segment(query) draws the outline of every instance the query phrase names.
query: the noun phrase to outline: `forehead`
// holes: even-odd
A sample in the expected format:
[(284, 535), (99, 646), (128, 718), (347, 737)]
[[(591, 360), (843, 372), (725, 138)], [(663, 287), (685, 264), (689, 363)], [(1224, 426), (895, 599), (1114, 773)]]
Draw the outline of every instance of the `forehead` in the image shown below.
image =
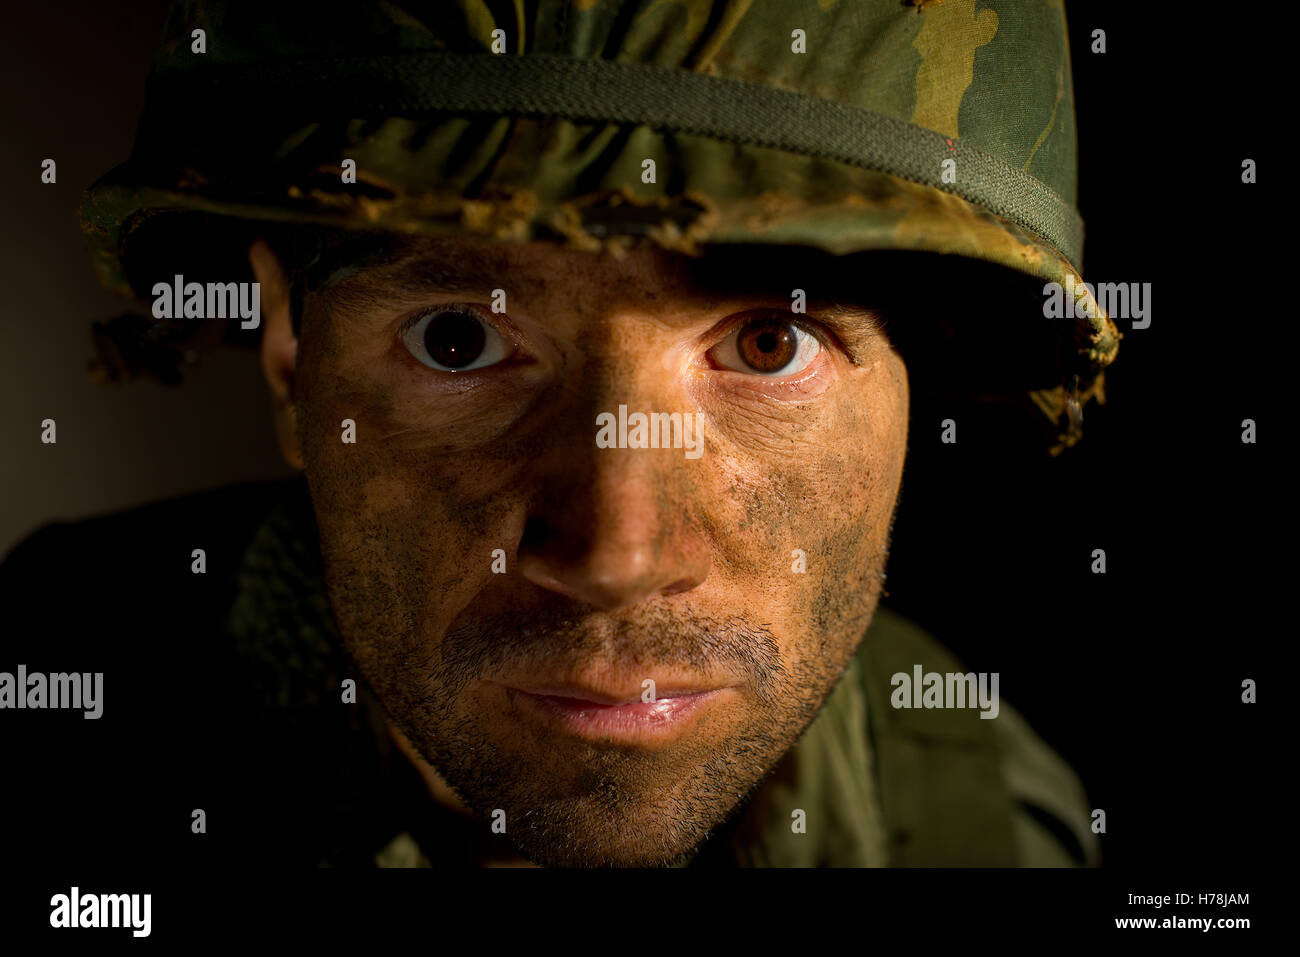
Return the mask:
[(592, 294), (614, 289), (656, 299), (748, 295), (791, 297), (798, 288), (810, 297), (852, 298), (854, 283), (841, 262), (819, 251), (756, 245), (713, 247), (694, 257), (646, 243), (632, 248), (598, 252), (570, 248), (556, 241), (497, 242), (465, 237), (370, 236), (363, 239), (337, 242), (333, 254), (324, 258), (313, 288), (323, 292), (340, 286), (360, 292), (400, 296), (431, 291), (466, 292), (508, 288), (517, 293), (586, 290)]

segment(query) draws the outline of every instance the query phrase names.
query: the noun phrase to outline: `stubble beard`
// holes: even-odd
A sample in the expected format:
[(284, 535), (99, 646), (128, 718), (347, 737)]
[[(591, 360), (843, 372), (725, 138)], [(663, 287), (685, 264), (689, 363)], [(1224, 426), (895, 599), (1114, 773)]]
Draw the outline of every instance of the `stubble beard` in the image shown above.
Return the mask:
[[(505, 834), (529, 860), (545, 866), (656, 867), (683, 863), (756, 789), (813, 721), (851, 657), (863, 630), (854, 625), (801, 647), (839, 650), (824, 658), (803, 657), (790, 666), (783, 661), (777, 636), (738, 617), (720, 621), (648, 609), (620, 622), (613, 633), (594, 634), (571, 612), (544, 613), (527, 623), (508, 617), (485, 619), (449, 631), (440, 642), (427, 642), (400, 624), (414, 620), (397, 599), (374, 591), (375, 578), (343, 573), (341, 581), (369, 581), (369, 587), (334, 602), (344, 644), (391, 719), (487, 828), (504, 810)], [(612, 654), (619, 660), (728, 665), (745, 677), (744, 696), (728, 730), (720, 739), (689, 733), (665, 751), (565, 739), (552, 748), (509, 750), (501, 746), (463, 694), (477, 677), (487, 677), (508, 661), (579, 661), (593, 653)], [(356, 638), (383, 634), (383, 642)]]

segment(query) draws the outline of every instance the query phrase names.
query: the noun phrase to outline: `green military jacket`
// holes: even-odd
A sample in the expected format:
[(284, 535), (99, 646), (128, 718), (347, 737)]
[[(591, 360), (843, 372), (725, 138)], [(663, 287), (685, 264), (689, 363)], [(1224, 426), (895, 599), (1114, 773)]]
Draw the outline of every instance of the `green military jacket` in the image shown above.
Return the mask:
[[(880, 607), (858, 651), (819, 715), (766, 781), (688, 862), (688, 866), (1069, 866), (1098, 864), (1099, 853), (1083, 788), (1069, 767), (1038, 738), (1020, 715), (1003, 702), (995, 720), (981, 719), (975, 709), (894, 709), (890, 676), (920, 664), (924, 671), (964, 672), (955, 657), (916, 625)], [(321, 584), (313, 522), (304, 495), (294, 494), (272, 507), (239, 561), (236, 594), (225, 627), (245, 668), (247, 705), (258, 729), (287, 722), (294, 745), (280, 753), (305, 754), (300, 782), (316, 771), (307, 764), (318, 759), (339, 769), (339, 777), (314, 787), (334, 798), (334, 813), (320, 819), (294, 854), (313, 856), (319, 866), (460, 866), (491, 863), (511, 856), (509, 847), (489, 833), (489, 823), (462, 817), (432, 801), (413, 769), (388, 738), (381, 711), (340, 647)], [(355, 705), (340, 705), (340, 681), (354, 676), (360, 693)]]

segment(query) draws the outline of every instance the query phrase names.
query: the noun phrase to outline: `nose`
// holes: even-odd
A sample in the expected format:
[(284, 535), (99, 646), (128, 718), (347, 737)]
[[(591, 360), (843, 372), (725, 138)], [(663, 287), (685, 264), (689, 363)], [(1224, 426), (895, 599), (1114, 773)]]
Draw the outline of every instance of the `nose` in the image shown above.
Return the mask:
[(694, 589), (707, 578), (711, 560), (703, 536), (689, 525), (691, 489), (695, 487), (687, 473), (674, 470), (698, 469), (700, 463), (686, 460), (680, 450), (595, 448), (593, 427), (584, 444), (588, 452), (557, 454), (545, 484), (545, 498), (534, 507), (526, 521), (518, 552), (519, 573), (536, 585), (608, 612), (629, 607), (653, 597), (671, 596)]

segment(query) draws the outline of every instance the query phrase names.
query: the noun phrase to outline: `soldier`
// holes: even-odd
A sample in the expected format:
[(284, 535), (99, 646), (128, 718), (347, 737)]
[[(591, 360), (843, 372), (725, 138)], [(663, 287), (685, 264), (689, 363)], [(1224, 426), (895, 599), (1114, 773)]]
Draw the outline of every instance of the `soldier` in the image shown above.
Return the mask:
[[(179, 4), (170, 18), (131, 160), (91, 187), (82, 218), (102, 278), (154, 306), (154, 322), (117, 321), (100, 329), (103, 375), (162, 374), (222, 339), (259, 347), (283, 452), (303, 480), (231, 491), (37, 533), (4, 566), (5, 589), (32, 595), (59, 554), (131, 539), (132, 571), (161, 591), (112, 662), (155, 675), (164, 649), (198, 675), (166, 701), (203, 746), (150, 805), (199, 794), (225, 818), (226, 854), (329, 866), (516, 863), (559, 865), (1071, 865), (1098, 861), (1081, 784), (996, 692), (922, 631), (878, 605), (907, 444), (909, 405), (939, 379), (957, 390), (1028, 397), (1051, 425), (1053, 450), (1069, 447), (1117, 349), (1118, 332), (1081, 284), (1069, 326), (1043, 317), (1043, 285), (1078, 281), (1083, 228), (1075, 209), (1075, 139), (1066, 28), (1060, 3), (741, 2), (546, 0), (538, 4), (375, 5), (309, 24), (254, 3)], [(205, 541), (203, 576), (172, 567), (179, 541)], [(992, 349), (976, 331), (1004, 321)], [(233, 304), (260, 303), (255, 323)]]

